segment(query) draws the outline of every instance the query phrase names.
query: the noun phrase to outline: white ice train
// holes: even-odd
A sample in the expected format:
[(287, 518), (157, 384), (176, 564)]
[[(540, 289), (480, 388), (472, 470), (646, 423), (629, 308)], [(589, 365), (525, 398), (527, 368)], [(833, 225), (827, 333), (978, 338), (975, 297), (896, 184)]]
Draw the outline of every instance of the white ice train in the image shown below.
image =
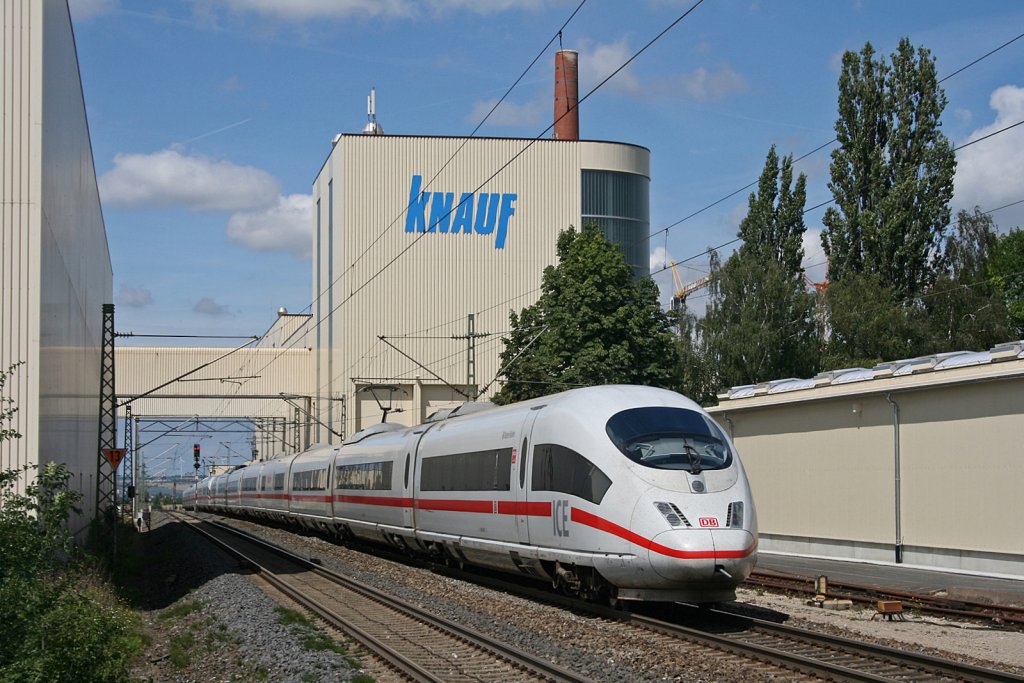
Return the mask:
[(736, 587), (756, 565), (757, 533), (756, 514), (744, 470), (729, 438), (700, 406), (674, 392), (639, 386), (601, 386), (574, 390), (503, 407), (470, 403), (415, 427), (381, 423), (357, 433), (340, 445), (314, 447), (304, 452), (255, 463), (205, 479), (185, 493), (186, 506), (294, 522), (351, 537), (394, 545), (454, 562), (491, 567), (532, 576), (593, 599), (712, 602), (734, 599)]

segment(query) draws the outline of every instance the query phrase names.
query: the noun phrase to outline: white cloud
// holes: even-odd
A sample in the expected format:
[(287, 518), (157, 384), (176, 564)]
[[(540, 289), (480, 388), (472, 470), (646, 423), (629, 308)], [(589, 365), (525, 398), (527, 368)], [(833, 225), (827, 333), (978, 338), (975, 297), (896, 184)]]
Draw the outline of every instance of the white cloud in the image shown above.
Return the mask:
[(216, 303), (211, 297), (203, 297), (193, 306), (193, 311), (200, 314), (215, 317), (222, 317), (232, 315), (226, 306)]
[(699, 67), (690, 72), (666, 80), (651, 89), (654, 94), (672, 95), (681, 92), (689, 99), (700, 102), (705, 102), (721, 100), (735, 93), (743, 92), (746, 88), (747, 84), (744, 78), (727, 65), (718, 66), (717, 71), (710, 71), (704, 67)]
[[(632, 65), (626, 67), (604, 85), (601, 90), (609, 90), (647, 100), (681, 97), (698, 102), (716, 101), (745, 90), (747, 86), (746, 80), (728, 65), (724, 64), (712, 69), (701, 66), (690, 71), (657, 78), (640, 79), (632, 70)], [(629, 59), (634, 51), (629, 45), (626, 37), (612, 43), (602, 44), (583, 39), (580, 43), (580, 96), (585, 95)]]
[[(542, 6), (542, 0), (225, 0), (225, 4), (232, 10), (240, 13), (249, 12), (273, 18), (296, 22), (302, 22), (314, 19), (342, 19), (355, 17), (374, 18), (407, 18), (419, 16), (424, 13), (441, 14), (460, 11), (470, 11), (480, 15), (520, 9), (534, 9)], [(213, 7), (207, 1), (203, 7)]]
[[(491, 114), (485, 125), (504, 126), (513, 126), (536, 125), (542, 121), (545, 114), (551, 106), (550, 100), (535, 100), (521, 104), (505, 101)], [(497, 100), (478, 101), (466, 119), (467, 123), (477, 124), (488, 114)]]
[[(580, 41), (579, 59), (580, 97), (589, 92), (623, 64), (633, 54), (625, 37), (612, 43), (602, 44), (585, 39)], [(618, 73), (601, 88), (628, 94), (640, 94), (642, 88), (630, 65)]]
[(669, 264), (673, 259), (667, 250), (662, 246), (656, 246), (650, 255), (649, 267), (652, 272), (663, 268)]
[(821, 229), (809, 227), (805, 230), (802, 240), (802, 245), (804, 252), (804, 258), (801, 264), (807, 277), (816, 282), (825, 281), (827, 269), (826, 257), (821, 242)]
[(84, 22), (106, 13), (112, 11), (118, 7), (118, 0), (69, 0), (69, 9), (74, 22)]
[(294, 194), (278, 197), (276, 205), (256, 211), (235, 213), (228, 221), (227, 232), (229, 239), (256, 251), (283, 251), (291, 253), (296, 257), (306, 259), (310, 258), (312, 249), (312, 234), (313, 204), (311, 195)]
[(136, 308), (140, 308), (153, 303), (152, 292), (144, 287), (132, 287), (122, 284), (118, 293), (116, 300), (116, 304)]
[[(958, 165), (955, 180), (954, 209), (979, 206), (984, 210), (990, 210), (1024, 198), (1021, 180), (1024, 176), (1024, 125), (1010, 130), (961, 150), (957, 154)], [(966, 142), (979, 139), (1024, 119), (1024, 88), (1012, 85), (1006, 85), (995, 90), (990, 97), (990, 106), (996, 113), (995, 122), (974, 131)], [(1002, 229), (1024, 224), (1024, 208), (1017, 206), (993, 216)]]
[(279, 195), (279, 184), (268, 172), (249, 166), (242, 166), (196, 154), (185, 154), (173, 147), (150, 154), (117, 154), (114, 159), (114, 168), (101, 176), (99, 182), (101, 196), (104, 203), (115, 206), (134, 207), (157, 207), (182, 206), (196, 211), (253, 210), (273, 205)]

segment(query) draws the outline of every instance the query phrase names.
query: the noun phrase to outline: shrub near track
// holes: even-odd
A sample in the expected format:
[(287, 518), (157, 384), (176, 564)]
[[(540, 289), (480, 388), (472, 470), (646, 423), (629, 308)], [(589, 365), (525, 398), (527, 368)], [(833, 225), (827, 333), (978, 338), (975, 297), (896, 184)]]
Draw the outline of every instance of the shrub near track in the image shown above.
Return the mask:
[(129, 680), (129, 661), (142, 648), (143, 640), (139, 618), (119, 600), (112, 586), (104, 580), (102, 566), (76, 546), (66, 526), (67, 518), (82, 495), (67, 488), (70, 473), (64, 464), (48, 463), (41, 468), (35, 481), (27, 487), (25, 496), (13, 492), (20, 470), (0, 471), (0, 683), (120, 682)]

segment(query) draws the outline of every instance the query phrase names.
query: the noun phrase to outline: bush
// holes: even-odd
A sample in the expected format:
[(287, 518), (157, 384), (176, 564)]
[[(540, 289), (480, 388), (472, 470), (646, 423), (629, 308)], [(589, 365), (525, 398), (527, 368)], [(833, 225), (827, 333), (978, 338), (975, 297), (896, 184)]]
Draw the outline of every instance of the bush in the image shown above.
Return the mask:
[(103, 571), (76, 547), (65, 523), (81, 496), (66, 486), (71, 474), (65, 465), (51, 462), (43, 466), (34, 482), (26, 488), (26, 495), (14, 494), (14, 486), (21, 472), (14, 470), (0, 472), (0, 683), (24, 683), (97, 681), (103, 683), (129, 680), (129, 661), (142, 647), (140, 619), (118, 601), (111, 586), (99, 578)]
[(67, 569), (58, 576), (43, 580), (39, 585), (30, 588), (35, 596), (47, 596), (45, 601), (34, 600), (35, 614), (26, 614), (30, 619), (24, 622), (24, 629), (14, 642), (13, 662), (5, 663), (0, 680), (4, 683), (27, 683), (31, 682), (76, 683), (82, 681), (113, 683), (130, 680), (130, 661), (142, 646), (141, 627), (137, 616), (118, 602), (109, 585), (97, 578), (95, 569), (83, 564)]

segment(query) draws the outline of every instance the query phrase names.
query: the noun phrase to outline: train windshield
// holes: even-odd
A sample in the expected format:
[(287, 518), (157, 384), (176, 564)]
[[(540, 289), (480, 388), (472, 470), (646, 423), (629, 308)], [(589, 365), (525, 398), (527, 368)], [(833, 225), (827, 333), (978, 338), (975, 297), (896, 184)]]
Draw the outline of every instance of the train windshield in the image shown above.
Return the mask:
[(622, 411), (610, 418), (606, 426), (607, 435), (620, 451), (633, 461), (647, 467), (661, 469), (684, 470), (696, 474), (704, 470), (716, 470), (730, 467), (732, 455), (723, 432), (713, 420), (695, 411), (671, 407), (644, 407)]

